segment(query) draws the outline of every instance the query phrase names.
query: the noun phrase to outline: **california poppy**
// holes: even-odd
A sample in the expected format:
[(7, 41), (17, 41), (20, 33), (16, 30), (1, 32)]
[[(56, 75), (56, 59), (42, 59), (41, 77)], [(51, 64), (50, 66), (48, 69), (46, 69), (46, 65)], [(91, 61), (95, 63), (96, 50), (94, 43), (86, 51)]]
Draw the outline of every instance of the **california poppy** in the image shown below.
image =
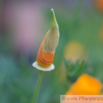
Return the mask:
[(54, 11), (55, 10), (51, 9), (51, 28), (50, 29), (46, 34), (40, 46), (37, 56), (36, 60), (39, 65), (43, 67), (47, 67), (51, 65), (53, 62), (53, 61), (55, 50), (58, 44), (59, 38), (59, 29), (55, 16)]
[(102, 83), (97, 79), (87, 74), (84, 74), (80, 76), (77, 80), (71, 87), (67, 92), (66, 95), (99, 95), (102, 88)]

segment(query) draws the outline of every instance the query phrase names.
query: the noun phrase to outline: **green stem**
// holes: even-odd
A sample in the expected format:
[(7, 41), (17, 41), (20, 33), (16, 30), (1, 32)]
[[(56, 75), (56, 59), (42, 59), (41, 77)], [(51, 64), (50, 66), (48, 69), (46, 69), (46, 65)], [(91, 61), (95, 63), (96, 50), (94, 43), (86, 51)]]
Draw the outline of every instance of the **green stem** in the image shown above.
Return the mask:
[(42, 78), (44, 73), (44, 71), (40, 71), (37, 83), (34, 95), (32, 102), (32, 103), (36, 103), (37, 101), (38, 96), (41, 83)]
[(75, 74), (77, 76), (79, 76), (81, 74), (85, 61), (85, 60), (84, 58), (81, 62), (81, 63), (78, 69)]

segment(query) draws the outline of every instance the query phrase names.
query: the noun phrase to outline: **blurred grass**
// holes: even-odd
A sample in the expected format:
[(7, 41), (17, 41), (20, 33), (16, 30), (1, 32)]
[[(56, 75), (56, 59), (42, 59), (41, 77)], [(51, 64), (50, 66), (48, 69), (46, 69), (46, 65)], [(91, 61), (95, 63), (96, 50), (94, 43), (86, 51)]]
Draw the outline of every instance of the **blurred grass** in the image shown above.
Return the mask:
[[(66, 81), (61, 82), (59, 79), (62, 76), (60, 72), (61, 71), (60, 67), (64, 58), (64, 50), (65, 46), (68, 42), (69, 41), (73, 40), (78, 41), (85, 46), (88, 51), (88, 58), (83, 68), (83, 72), (81, 73), (87, 73), (97, 78), (101, 81), (103, 82), (103, 76), (102, 78), (103, 72), (103, 45), (100, 39), (99, 35), (100, 29), (102, 25), (103, 19), (102, 15), (98, 15), (100, 14), (94, 10), (91, 9), (91, 10), (84, 12), (83, 9), (78, 18), (77, 18), (75, 22), (73, 18), (67, 11), (67, 14), (63, 15), (56, 11), (56, 15), (59, 26), (60, 32), (60, 40), (55, 54), (54, 63), (56, 67), (54, 71), (50, 72), (46, 72), (43, 78), (41, 89), (40, 91), (38, 103), (59, 103), (59, 101), (60, 95), (65, 94), (65, 92), (69, 89), (71, 85), (74, 81), (70, 81), (67, 77)], [(12, 51), (10, 45), (9, 45), (7, 40), (1, 34), (0, 37), (0, 86), (0, 103), (30, 103), (30, 102), (32, 98), (36, 82), (37, 81), (38, 71), (33, 68), (31, 64), (33, 64), (31, 63), (26, 55), (20, 54), (19, 57), (17, 52)], [(50, 16), (48, 9), (45, 16), (49, 18), (50, 19), (49, 14)]]

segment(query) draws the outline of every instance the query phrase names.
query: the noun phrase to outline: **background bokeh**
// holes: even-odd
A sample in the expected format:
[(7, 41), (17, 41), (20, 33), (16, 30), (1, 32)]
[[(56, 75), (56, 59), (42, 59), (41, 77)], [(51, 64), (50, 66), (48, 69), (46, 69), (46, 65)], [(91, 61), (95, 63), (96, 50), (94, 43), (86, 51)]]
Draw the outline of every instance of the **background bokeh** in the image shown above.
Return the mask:
[[(56, 50), (54, 61), (55, 66), (55, 70), (50, 72), (45, 72), (42, 82), (40, 91), (38, 101), (37, 103), (60, 103), (60, 95), (64, 95), (68, 91), (70, 87), (77, 79), (81, 74), (86, 73), (98, 79), (103, 83), (103, 2), (100, 0), (42, 0), (4, 0), (0, 0), (0, 103), (30, 103), (32, 100), (37, 80), (39, 71), (32, 67), (32, 63), (36, 60), (36, 56), (41, 42), (44, 36), (49, 29), (51, 20), (50, 9), (53, 8), (55, 12), (56, 18), (58, 22), (60, 33), (60, 37), (59, 44)], [(80, 67), (78, 74), (73, 73)], [(83, 62), (83, 66), (81, 66), (81, 62)]]

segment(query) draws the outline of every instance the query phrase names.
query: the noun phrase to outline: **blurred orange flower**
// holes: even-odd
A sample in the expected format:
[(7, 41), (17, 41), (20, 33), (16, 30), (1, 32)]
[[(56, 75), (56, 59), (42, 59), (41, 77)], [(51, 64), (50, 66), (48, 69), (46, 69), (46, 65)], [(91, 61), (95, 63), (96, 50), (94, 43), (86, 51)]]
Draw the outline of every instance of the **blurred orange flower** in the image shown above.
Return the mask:
[(101, 12), (103, 12), (103, 0), (95, 0), (95, 5), (97, 9)]
[(102, 88), (102, 83), (97, 79), (87, 74), (84, 74), (80, 76), (77, 80), (71, 87), (67, 92), (66, 95), (99, 95)]
[(86, 58), (87, 58), (87, 54), (86, 49), (82, 46), (83, 45), (76, 41), (71, 41), (70, 43), (69, 41), (64, 50), (64, 56), (66, 59), (70, 59), (71, 61), (75, 63), (78, 59), (83, 58), (81, 59)]

